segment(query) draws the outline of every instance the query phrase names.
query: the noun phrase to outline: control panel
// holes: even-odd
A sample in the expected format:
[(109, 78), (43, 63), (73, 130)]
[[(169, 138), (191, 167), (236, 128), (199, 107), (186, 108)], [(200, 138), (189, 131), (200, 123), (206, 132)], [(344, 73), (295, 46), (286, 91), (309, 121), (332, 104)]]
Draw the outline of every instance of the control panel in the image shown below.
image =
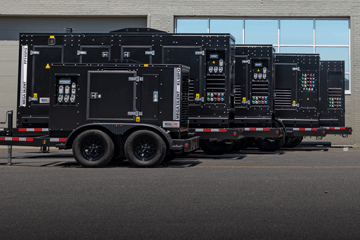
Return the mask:
[(329, 107), (332, 108), (341, 108), (342, 106), (342, 99), (340, 98), (329, 98)]
[(268, 60), (253, 60), (251, 65), (252, 69), (251, 94), (251, 104), (254, 105), (268, 105), (269, 91), (269, 80), (268, 67), (267, 69), (268, 64)]
[(74, 105), (76, 100), (77, 84), (74, 78), (64, 77), (60, 77), (57, 79), (56, 92), (56, 104), (59, 105)]
[(317, 83), (317, 77), (315, 73), (316, 72), (302, 72), (301, 79), (301, 91), (306, 92), (312, 92), (316, 91)]
[(206, 54), (206, 103), (225, 103), (225, 86), (226, 86), (224, 69), (225, 69), (225, 51), (208, 51)]

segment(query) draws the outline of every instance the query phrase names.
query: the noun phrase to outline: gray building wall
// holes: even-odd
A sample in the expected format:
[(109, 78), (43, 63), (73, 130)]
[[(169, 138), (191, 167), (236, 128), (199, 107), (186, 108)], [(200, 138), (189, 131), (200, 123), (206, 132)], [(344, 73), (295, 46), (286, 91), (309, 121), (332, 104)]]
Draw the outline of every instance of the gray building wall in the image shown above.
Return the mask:
[[(0, 15), (5, 16), (10, 16), (14, 17), (25, 16), (60, 17), (126, 17), (147, 16), (147, 27), (174, 32), (174, 17), (239, 17), (266, 18), (270, 17), (279, 18), (328, 18), (345, 17), (350, 18), (351, 36), (350, 40), (351, 50), (351, 94), (346, 96), (346, 126), (352, 126), (354, 130), (353, 135), (346, 139), (335, 137), (325, 138), (335, 144), (360, 144), (360, 124), (360, 80), (360, 8), (360, 1), (354, 0), (276, 0), (223, 0), (219, 1), (199, 0), (135, 0), (131, 1), (117, 0), (102, 1), (98, 0), (77, 1), (73, 0), (53, 1), (44, 0), (32, 1), (15, 0), (9, 1), (1, 0)], [(0, 56), (0, 77), (1, 88), (6, 85), (6, 81), (10, 82), (15, 80), (6, 78), (8, 70), (1, 66), (6, 61), (14, 61), (13, 72), (17, 67), (17, 55), (11, 51), (8, 56)], [(13, 101), (15, 90), (8, 94), (9, 90), (0, 90), (1, 96), (9, 96), (9, 102)], [(12, 43), (1, 43), (0, 47), (5, 46)], [(4, 113), (4, 109), (0, 107), (0, 111)]]

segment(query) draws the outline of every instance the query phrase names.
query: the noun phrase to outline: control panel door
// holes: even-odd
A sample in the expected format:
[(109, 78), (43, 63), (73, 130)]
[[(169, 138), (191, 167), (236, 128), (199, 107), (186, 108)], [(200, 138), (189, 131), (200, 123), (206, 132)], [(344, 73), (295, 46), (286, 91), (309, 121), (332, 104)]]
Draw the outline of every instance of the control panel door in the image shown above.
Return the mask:
[(152, 56), (155, 55), (155, 51), (152, 50), (151, 46), (122, 46), (120, 55), (121, 53), (120, 59), (125, 60), (132, 60), (136, 61), (140, 63), (145, 63), (151, 64), (152, 62)]
[(144, 120), (158, 119), (159, 115), (159, 74), (143, 74), (143, 80), (137, 83), (136, 92), (137, 92), (136, 96), (136, 111), (141, 112), (141, 119)]
[(80, 55), (80, 63), (102, 63), (109, 62), (111, 58), (110, 53), (111, 53), (110, 48), (110, 46), (98, 46), (94, 45), (96, 46), (82, 46), (80, 47), (80, 51), (77, 52), (78, 55)]
[(87, 120), (116, 120), (133, 121), (136, 115), (135, 108), (136, 78), (136, 72), (124, 71), (89, 71), (87, 101)]
[(32, 75), (31, 90), (31, 94), (29, 99), (32, 106), (37, 106), (48, 105), (50, 96), (49, 97), (50, 79), (50, 63), (63, 63), (63, 47), (59, 46), (60, 47), (54, 46), (34, 46), (33, 51), (29, 52), (33, 57), (33, 64), (32, 69), (33, 73)]
[(250, 104), (248, 85), (250, 80), (249, 75), (249, 68), (250, 60), (249, 60), (247, 55), (236, 55), (235, 57), (236, 61), (235, 72), (235, 108), (239, 108), (248, 106), (249, 102)]
[(275, 110), (279, 110), (286, 109), (290, 110), (292, 109), (296, 110), (298, 106), (297, 78), (298, 72), (297, 70), (298, 68), (296, 63), (291, 64), (285, 63), (287, 64), (281, 63), (275, 63), (275, 84), (274, 88), (275, 98)]

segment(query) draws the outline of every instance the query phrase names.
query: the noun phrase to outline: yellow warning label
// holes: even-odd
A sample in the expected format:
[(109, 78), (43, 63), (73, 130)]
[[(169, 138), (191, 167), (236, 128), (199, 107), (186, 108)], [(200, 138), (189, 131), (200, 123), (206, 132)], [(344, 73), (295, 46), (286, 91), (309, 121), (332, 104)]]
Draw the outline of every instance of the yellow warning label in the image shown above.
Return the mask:
[(215, 64), (215, 61), (213, 61), (213, 64)]
[(246, 97), (243, 97), (242, 101), (245, 102), (246, 101)]
[(309, 100), (309, 98), (306, 99)]
[(293, 104), (296, 104), (296, 101), (293, 101)]
[(200, 94), (198, 92), (196, 95), (196, 98), (200, 98)]
[(260, 72), (260, 69), (257, 69), (257, 72)]
[(136, 122), (140, 122), (140, 117), (136, 117)]
[(51, 36), (48, 38), (55, 38), (55, 36)]
[(149, 65), (148, 64), (144, 64), (144, 67), (148, 67)]
[(37, 98), (37, 93), (34, 93), (33, 96), (33, 98)]
[(50, 69), (50, 67), (49, 63), (48, 63), (45, 68), (48, 69)]

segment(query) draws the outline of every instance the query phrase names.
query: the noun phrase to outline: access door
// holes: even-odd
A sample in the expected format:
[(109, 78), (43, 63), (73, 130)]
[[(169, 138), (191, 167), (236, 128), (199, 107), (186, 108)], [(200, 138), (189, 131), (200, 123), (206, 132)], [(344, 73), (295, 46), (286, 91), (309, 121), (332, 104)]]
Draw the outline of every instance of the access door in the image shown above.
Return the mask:
[(106, 120), (133, 121), (136, 115), (135, 110), (135, 106), (136, 102), (135, 97), (136, 91), (136, 87), (135, 83), (138, 78), (135, 71), (89, 71), (88, 79), (87, 86), (88, 84), (87, 101), (87, 120), (93, 121), (94, 120)]
[(30, 56), (31, 54), (33, 59), (32, 70), (32, 75), (31, 90), (31, 94), (28, 100), (31, 102), (31, 106), (46, 106), (48, 107), (50, 99), (49, 93), (50, 81), (50, 63), (63, 63), (63, 46), (34, 46), (32, 51), (30, 51)]
[[(275, 100), (275, 110), (297, 110), (298, 106), (298, 95), (297, 88), (298, 68), (296, 63), (275, 63), (275, 84), (274, 88)], [(292, 116), (287, 116), (290, 117)]]

